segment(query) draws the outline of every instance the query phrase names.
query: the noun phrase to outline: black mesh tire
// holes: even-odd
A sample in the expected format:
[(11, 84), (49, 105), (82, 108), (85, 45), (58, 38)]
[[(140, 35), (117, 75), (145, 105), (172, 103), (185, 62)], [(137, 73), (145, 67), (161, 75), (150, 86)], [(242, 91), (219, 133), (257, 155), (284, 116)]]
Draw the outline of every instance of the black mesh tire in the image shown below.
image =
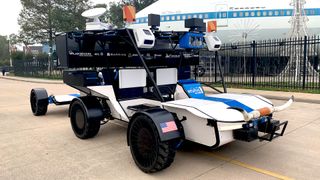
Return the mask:
[(164, 169), (170, 166), (174, 159), (175, 155), (175, 149), (176, 141), (174, 140), (169, 141), (165, 142), (161, 142), (159, 136), (156, 126), (150, 118), (144, 115), (139, 115), (133, 119), (131, 124), (128, 130), (129, 131), (128, 138), (129, 143), (132, 156), (137, 166), (143, 171), (147, 173), (151, 173), (159, 171)]
[(88, 119), (88, 115), (86, 114), (86, 110), (83, 104), (78, 100), (76, 100), (71, 104), (70, 109), (70, 117), (71, 125), (75, 135), (79, 138), (82, 139), (87, 139), (96, 136), (99, 131), (100, 127), (100, 121), (98, 120), (92, 120)]
[(38, 116), (45, 115), (47, 111), (48, 105), (48, 96), (46, 90), (41, 88), (42, 89), (38, 88), (40, 89), (32, 89), (30, 95), (30, 102), (32, 113), (36, 116)]

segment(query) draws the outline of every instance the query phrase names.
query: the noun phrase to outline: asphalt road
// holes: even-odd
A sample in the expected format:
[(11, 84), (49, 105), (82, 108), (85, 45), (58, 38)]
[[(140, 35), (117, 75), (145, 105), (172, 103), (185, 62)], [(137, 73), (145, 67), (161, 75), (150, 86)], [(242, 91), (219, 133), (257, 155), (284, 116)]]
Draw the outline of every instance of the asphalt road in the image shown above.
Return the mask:
[[(274, 116), (277, 119), (290, 121), (285, 136), (269, 142), (262, 142), (256, 141), (249, 143), (236, 141), (215, 150), (208, 149), (192, 144), (177, 152), (175, 160), (171, 166), (165, 170), (154, 174), (145, 174), (137, 168), (131, 156), (129, 148), (126, 144), (126, 124), (118, 121), (112, 121), (102, 127), (99, 133), (95, 138), (88, 140), (80, 140), (73, 134), (67, 114), (68, 106), (50, 106), (47, 115), (42, 117), (36, 117), (32, 115), (29, 103), (29, 93), (32, 88), (43, 87), (47, 89), (49, 94), (64, 94), (77, 92), (62, 84), (51, 84), (31, 83), (0, 79), (0, 179), (113, 179), (225, 179), (320, 179), (320, 104), (296, 103), (289, 109)], [(281, 104), (281, 101), (275, 101), (276, 104)]]

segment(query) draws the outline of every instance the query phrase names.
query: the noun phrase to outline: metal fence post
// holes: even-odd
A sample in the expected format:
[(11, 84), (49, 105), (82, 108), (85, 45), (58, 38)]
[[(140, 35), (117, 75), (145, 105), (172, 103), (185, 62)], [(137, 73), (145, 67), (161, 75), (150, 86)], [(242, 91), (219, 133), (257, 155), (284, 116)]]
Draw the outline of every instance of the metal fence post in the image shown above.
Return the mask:
[(214, 63), (215, 71), (214, 75), (215, 73), (214, 77), (215, 75), (214, 79), (216, 80), (214, 80), (216, 84), (217, 80), (217, 63), (218, 57), (218, 53), (216, 50), (215, 55), (215, 63), (214, 61), (215, 65)]
[(257, 63), (256, 50), (256, 41), (253, 41), (252, 45), (253, 51), (252, 50), (253, 55), (252, 68), (252, 86), (255, 87), (255, 80), (257, 67)]
[(306, 74), (307, 68), (306, 70), (307, 66), (307, 36), (305, 36), (304, 39), (304, 45), (303, 60), (303, 84), (302, 88), (305, 89), (306, 81)]
[(219, 61), (218, 62), (219, 72), (220, 76), (224, 91), (224, 93), (227, 93), (226, 82), (225, 84), (224, 76), (224, 72), (222, 71), (221, 60), (221, 55), (218, 55), (218, 53), (216, 50), (216, 56), (219, 58), (215, 60)]

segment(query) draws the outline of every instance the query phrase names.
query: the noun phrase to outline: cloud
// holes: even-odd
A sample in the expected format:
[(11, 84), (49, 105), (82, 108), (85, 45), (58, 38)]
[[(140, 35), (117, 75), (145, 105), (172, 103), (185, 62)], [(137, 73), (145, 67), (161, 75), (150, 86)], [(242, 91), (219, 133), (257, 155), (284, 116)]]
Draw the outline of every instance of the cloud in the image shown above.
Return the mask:
[[(1, 0), (0, 3), (0, 35), (9, 35), (13, 33), (18, 33), (18, 32), (20, 28), (18, 24), (18, 20), (19, 14), (22, 8), (22, 6), (20, 2), (20, 0)], [(121, 1), (119, 0), (90, 0), (95, 4), (100, 4), (104, 3), (109, 4), (109, 2), (116, 1)]]
[(0, 22), (1, 26), (0, 31), (0, 35), (9, 35), (12, 33), (17, 33), (19, 29), (19, 25), (18, 24), (17, 19), (22, 8), (20, 1), (21, 0), (11, 0), (7, 1), (0, 1)]

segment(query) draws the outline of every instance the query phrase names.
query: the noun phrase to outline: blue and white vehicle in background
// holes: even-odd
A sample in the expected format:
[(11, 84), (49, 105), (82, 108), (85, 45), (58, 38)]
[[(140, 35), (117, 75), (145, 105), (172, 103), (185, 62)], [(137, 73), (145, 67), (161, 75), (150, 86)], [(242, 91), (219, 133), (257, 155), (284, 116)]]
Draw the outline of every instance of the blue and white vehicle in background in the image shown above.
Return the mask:
[[(161, 25), (160, 30), (167, 31), (184, 31), (188, 30), (184, 26), (184, 19), (197, 18), (203, 19), (205, 23), (213, 20), (217, 22), (217, 30), (216, 35), (225, 43), (229, 43), (246, 41), (275, 39), (282, 38), (286, 38), (290, 37), (290, 30), (292, 25), (290, 22), (294, 12), (292, 4), (293, 0), (182, 0), (159, 0), (149, 6), (138, 12), (136, 22), (131, 26), (136, 27), (145, 27), (148, 22), (148, 14), (152, 13), (161, 15)], [(307, 27), (308, 36), (320, 35), (320, 0), (306, 0), (306, 4), (304, 5), (305, 11), (304, 12), (308, 19), (306, 23)]]

